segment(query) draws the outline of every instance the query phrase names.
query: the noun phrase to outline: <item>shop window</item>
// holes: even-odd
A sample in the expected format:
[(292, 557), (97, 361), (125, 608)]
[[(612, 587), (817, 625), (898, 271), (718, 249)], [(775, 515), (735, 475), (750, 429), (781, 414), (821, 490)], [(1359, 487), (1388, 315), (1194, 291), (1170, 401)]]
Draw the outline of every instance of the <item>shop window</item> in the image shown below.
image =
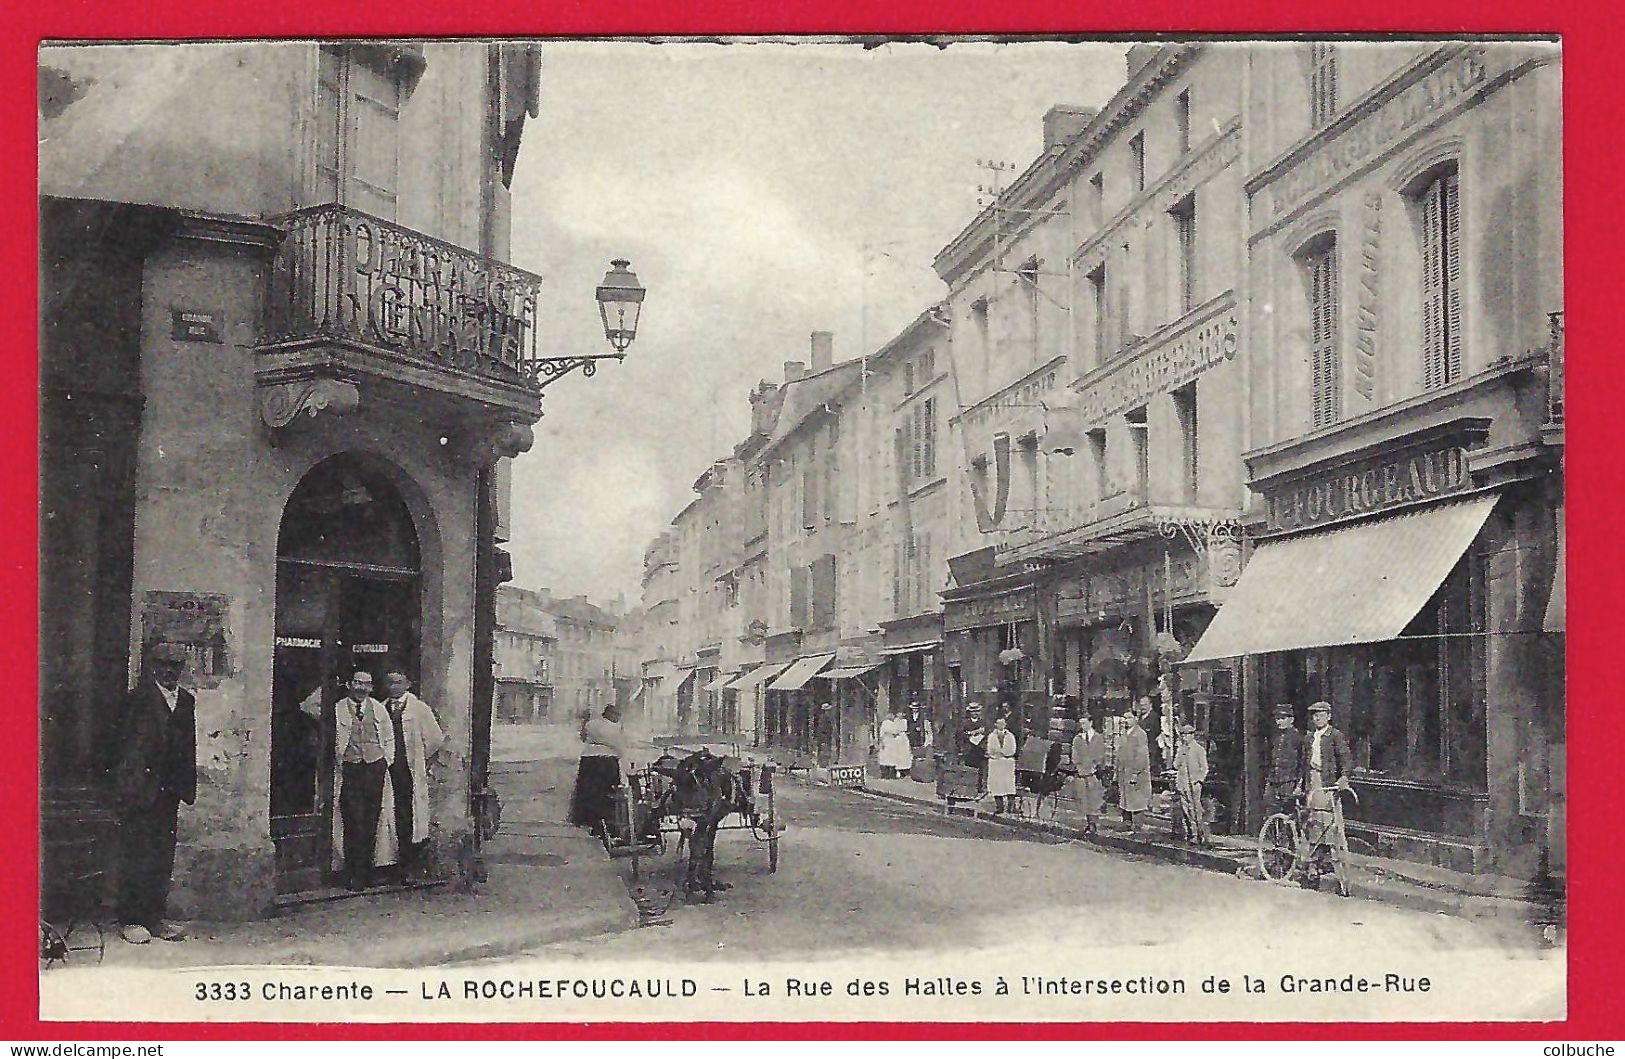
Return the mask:
[(1422, 377), (1425, 390), (1451, 385), (1461, 377), (1463, 336), (1459, 182), (1456, 166), (1451, 163), (1423, 177), (1411, 195), (1414, 214), (1419, 225), (1422, 262)]
[(1310, 45), (1310, 106), (1312, 127), (1317, 129), (1329, 124), (1336, 112), (1338, 92), (1336, 55), (1335, 46), (1329, 43), (1315, 43)]
[(1310, 329), (1311, 418), (1313, 427), (1318, 428), (1336, 423), (1342, 415), (1340, 364), (1339, 291), (1339, 270), (1336, 239), (1330, 232), (1307, 243), (1297, 257), (1303, 270), (1307, 289)]

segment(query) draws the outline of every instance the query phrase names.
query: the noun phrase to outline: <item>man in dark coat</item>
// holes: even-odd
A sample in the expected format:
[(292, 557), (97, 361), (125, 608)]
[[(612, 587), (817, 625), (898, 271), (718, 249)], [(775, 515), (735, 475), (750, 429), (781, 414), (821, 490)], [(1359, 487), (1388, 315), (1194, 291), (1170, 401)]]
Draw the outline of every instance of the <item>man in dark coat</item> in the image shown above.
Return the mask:
[(1291, 812), (1292, 801), (1300, 780), (1303, 735), (1295, 726), (1295, 709), (1289, 704), (1278, 704), (1274, 709), (1276, 731), (1272, 734), (1268, 769), (1265, 779), (1266, 786), (1265, 797), (1267, 807), (1273, 812)]
[(1310, 731), (1304, 736), (1300, 758), (1300, 790), (1306, 795), (1309, 812), (1305, 840), (1311, 847), (1327, 840), (1342, 845), (1342, 836), (1334, 833), (1336, 790), (1347, 789), (1353, 758), (1346, 736), (1330, 724), (1332, 705), (1320, 700), (1309, 707)]
[(194, 696), (178, 684), (186, 666), (186, 651), (175, 643), (159, 642), (150, 649), (142, 678), (124, 698), (110, 733), (107, 757), (118, 819), (116, 850), (119, 868), (118, 913), (123, 940), (142, 945), (155, 937), (165, 941), (182, 941), (185, 933), (165, 919), (176, 846), (178, 804), (195, 802), (197, 778)]

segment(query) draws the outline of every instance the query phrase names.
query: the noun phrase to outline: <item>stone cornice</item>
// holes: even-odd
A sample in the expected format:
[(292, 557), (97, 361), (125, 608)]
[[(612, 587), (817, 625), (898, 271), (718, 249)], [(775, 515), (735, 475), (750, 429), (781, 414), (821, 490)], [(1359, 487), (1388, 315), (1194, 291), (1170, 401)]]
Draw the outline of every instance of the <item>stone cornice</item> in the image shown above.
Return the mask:
[(1010, 383), (974, 404), (962, 410), (951, 418), (951, 422), (960, 422), (972, 418), (978, 418), (984, 413), (1003, 407), (999, 402), (1016, 391), (1037, 380), (1047, 372), (1058, 371), (1068, 358), (1063, 354), (1044, 362)]
[(282, 229), (274, 225), (246, 218), (209, 214), (191, 211), (176, 211), (179, 221), (174, 235), (178, 238), (240, 246), (270, 253), (277, 249), (285, 234)]

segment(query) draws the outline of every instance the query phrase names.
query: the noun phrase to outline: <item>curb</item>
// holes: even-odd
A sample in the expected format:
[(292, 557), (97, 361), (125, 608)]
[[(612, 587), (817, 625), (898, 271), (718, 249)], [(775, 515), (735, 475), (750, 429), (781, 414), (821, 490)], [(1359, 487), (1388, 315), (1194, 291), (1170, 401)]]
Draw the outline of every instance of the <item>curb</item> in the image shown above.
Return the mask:
[(557, 923), (536, 931), (511, 933), (501, 940), (482, 943), (448, 951), (442, 949), (434, 951), (434, 955), (412, 954), (393, 962), (389, 966), (426, 967), (468, 962), (517, 954), (527, 949), (569, 941), (581, 941), (634, 929), (639, 918), (628, 894), (625, 899), (628, 908), (613, 913), (607, 912), (588, 919)]
[[(1452, 915), (1465, 918), (1514, 918), (1523, 922), (1535, 922), (1540, 912), (1536, 904), (1522, 899), (1455, 892), (1408, 882), (1395, 873), (1386, 877), (1394, 882), (1357, 877), (1351, 881), (1350, 896), (1404, 907), (1417, 911)], [(1115, 835), (1091, 834), (1073, 827), (1004, 817), (966, 807), (947, 807), (946, 814), (974, 819), (1018, 830), (1063, 837), (1105, 849), (1155, 858), (1235, 877), (1242, 865), (1235, 859), (1200, 849), (1159, 842), (1130, 839)], [(889, 801), (944, 812), (943, 804), (893, 792), (864, 787), (830, 789), (852, 791)]]

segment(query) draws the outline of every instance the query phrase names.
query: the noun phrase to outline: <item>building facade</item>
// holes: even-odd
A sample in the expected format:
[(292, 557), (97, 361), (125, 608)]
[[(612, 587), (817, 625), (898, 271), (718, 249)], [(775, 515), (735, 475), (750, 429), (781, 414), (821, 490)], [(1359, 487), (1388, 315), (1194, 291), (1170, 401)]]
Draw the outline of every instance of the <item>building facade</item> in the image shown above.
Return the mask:
[(495, 721), (526, 724), (559, 723), (559, 715), (555, 708), (554, 680), (558, 670), (558, 637), (556, 621), (545, 605), (548, 599), (537, 593), (505, 584), (498, 588), (494, 656), (497, 697), (493, 712)]
[[(508, 192), (525, 116), (536, 114), (537, 59), (532, 48), (483, 42), (52, 47), (41, 50), (42, 77), (56, 86), (42, 109), (42, 643), (41, 722), (45, 867), (98, 816), (101, 753), (116, 705), (157, 639), (183, 643), (197, 700), (200, 780), (196, 807), (181, 811), (173, 902), (185, 917), (238, 918), (327, 885), (332, 859), (332, 704), (352, 669), (404, 668), (447, 731), (449, 751), (431, 783), (436, 870), (451, 870), (472, 840), (471, 804), (482, 774), (491, 686), (498, 462), (528, 447), (541, 396), (529, 370), (540, 279), (507, 264)], [(323, 722), (310, 723), (298, 706), (315, 692), (327, 706)]]
[(1196, 656), (1245, 655), (1255, 703), (1329, 701), (1356, 757), (1351, 836), (1378, 852), (1464, 870), (1530, 876), (1544, 858), (1562, 863), (1564, 713), (1562, 612), (1562, 280), (1560, 68), (1556, 44), (1286, 44), (1250, 55), (1247, 252), (1254, 300), (1249, 317), (1249, 531), (1255, 545), (1242, 579)]

